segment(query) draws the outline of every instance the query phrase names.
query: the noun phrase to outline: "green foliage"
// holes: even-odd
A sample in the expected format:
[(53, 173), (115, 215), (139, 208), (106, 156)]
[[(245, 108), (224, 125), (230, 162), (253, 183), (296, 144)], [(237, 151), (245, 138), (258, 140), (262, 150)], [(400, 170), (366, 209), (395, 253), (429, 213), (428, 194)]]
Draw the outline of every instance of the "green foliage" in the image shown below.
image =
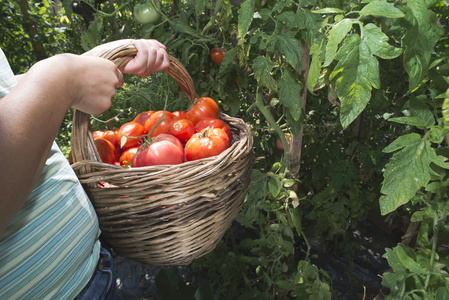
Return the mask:
[[(160, 274), (158, 287), (169, 298), (184, 293), (199, 299), (211, 299), (210, 294), (237, 299), (330, 299), (332, 282), (327, 273), (311, 263), (309, 237), (322, 237), (326, 242), (327, 249), (350, 260), (355, 252), (346, 232), (366, 218), (372, 209), (380, 209), (383, 214), (420, 222), (418, 237), (408, 246), (401, 244), (384, 252), (392, 271), (383, 276), (382, 284), (389, 289), (390, 299), (444, 299), (449, 294), (447, 248), (449, 233), (446, 217), (448, 213), (447, 144), (449, 109), (448, 3), (441, 0), (380, 0), (320, 1), (316, 0), (176, 1), (152, 1), (161, 17), (155, 24), (140, 25), (133, 17), (133, 7), (142, 1), (132, 0), (107, 1), (97, 6), (94, 0), (86, 0), (95, 11), (89, 23), (72, 11), (71, 1), (63, 0), (61, 10), (55, 10), (52, 1), (28, 1), (30, 14), (27, 20), (16, 2), (1, 4), (3, 34), (0, 43), (16, 72), (22, 72), (39, 59), (39, 42), (47, 56), (62, 52), (80, 53), (104, 42), (124, 38), (155, 38), (166, 45), (169, 53), (179, 59), (192, 76), (198, 95), (215, 98), (224, 112), (243, 119), (252, 127), (257, 161), (253, 168), (250, 190), (235, 224), (214, 251), (192, 263), (195, 274), (204, 274), (208, 279), (193, 289), (184, 286), (174, 271)], [(112, 129), (144, 110), (183, 110), (190, 105), (175, 82), (164, 71), (145, 79), (125, 75), (125, 85), (118, 90), (111, 109), (92, 118), (93, 129)], [(66, 154), (70, 151), (71, 110), (57, 139)], [(220, 47), (226, 52), (220, 67), (212, 63), (209, 54), (212, 47)], [(301, 141), (301, 152), (290, 152), (287, 136), (292, 138), (292, 145)], [(35, 21), (39, 35), (29, 34), (29, 20)], [(281, 139), (285, 150), (279, 151), (276, 147), (277, 136)], [(300, 173), (291, 172), (296, 166)]]

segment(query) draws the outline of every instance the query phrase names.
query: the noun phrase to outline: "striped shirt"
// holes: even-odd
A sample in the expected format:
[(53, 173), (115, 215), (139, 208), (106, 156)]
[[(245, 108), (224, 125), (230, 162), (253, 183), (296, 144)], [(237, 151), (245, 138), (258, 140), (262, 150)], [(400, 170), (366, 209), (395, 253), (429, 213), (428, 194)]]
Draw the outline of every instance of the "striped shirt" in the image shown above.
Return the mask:
[[(21, 210), (0, 236), (0, 299), (73, 299), (86, 285), (90, 279), (96, 267), (98, 261), (100, 244), (98, 238), (100, 233), (97, 217), (89, 200), (72, 169), (57, 145), (53, 143), (52, 148), (38, 182)], [(0, 48), (0, 100), (15, 86), (16, 81), (2, 50)]]

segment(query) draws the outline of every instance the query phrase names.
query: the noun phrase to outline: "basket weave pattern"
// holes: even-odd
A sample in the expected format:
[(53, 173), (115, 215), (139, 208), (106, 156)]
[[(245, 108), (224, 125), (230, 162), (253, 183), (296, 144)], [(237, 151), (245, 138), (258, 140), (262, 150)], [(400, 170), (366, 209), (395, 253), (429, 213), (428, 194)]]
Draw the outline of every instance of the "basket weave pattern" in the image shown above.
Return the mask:
[[(240, 210), (249, 185), (250, 174), (254, 158), (252, 150), (253, 141), (250, 129), (241, 119), (231, 117), (225, 114), (220, 116), (229, 126), (233, 134), (233, 144), (218, 156), (171, 166), (154, 166), (129, 169), (102, 163), (94, 143), (90, 122), (90, 115), (75, 110), (72, 134), (72, 166), (90, 198), (98, 216), (103, 237), (117, 254), (147, 264), (156, 266), (185, 265), (213, 250), (228, 229)], [(176, 81), (192, 103), (197, 96), (189, 74), (177, 60), (170, 56), (172, 64), (167, 71)], [(103, 55), (120, 67), (134, 57), (136, 51), (134, 47), (128, 45)]]

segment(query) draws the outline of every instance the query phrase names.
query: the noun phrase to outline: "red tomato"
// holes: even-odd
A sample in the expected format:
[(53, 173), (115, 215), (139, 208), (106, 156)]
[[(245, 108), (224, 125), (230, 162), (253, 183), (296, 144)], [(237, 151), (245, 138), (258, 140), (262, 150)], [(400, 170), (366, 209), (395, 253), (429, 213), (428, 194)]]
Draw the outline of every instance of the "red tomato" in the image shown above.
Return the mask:
[(140, 167), (156, 165), (171, 165), (183, 163), (184, 159), (184, 151), (181, 142), (177, 138), (173, 136), (168, 134), (163, 133), (153, 138), (149, 146), (144, 145), (140, 146), (138, 152), (134, 156), (132, 160), (132, 167)]
[(104, 163), (113, 164), (115, 164), (116, 158), (116, 152), (115, 147), (112, 143), (107, 140), (99, 138), (94, 140), (97, 149), (100, 155), (101, 159)]
[(93, 134), (94, 141), (96, 139), (102, 138), (104, 136), (105, 132), (100, 130), (96, 131), (94, 131)]
[(195, 128), (196, 132), (200, 132), (204, 129), (208, 127), (211, 128), (220, 128), (224, 130), (228, 136), (230, 141), (232, 141), (232, 133), (230, 129), (226, 123), (222, 120), (217, 118), (212, 118), (208, 117), (200, 120), (195, 126)]
[(143, 126), (145, 126), (145, 123), (146, 121), (154, 111), (145, 111), (140, 113), (134, 118), (133, 122), (136, 122), (142, 125)]
[[(172, 113), (167, 111), (165, 111), (165, 117), (163, 121), (155, 128), (150, 137), (154, 137), (162, 133), (167, 133), (168, 131), (168, 126), (173, 119), (174, 117)], [(164, 114), (163, 110), (154, 113), (149, 117), (145, 123), (145, 134), (149, 134), (158, 121), (163, 118)]]
[(219, 128), (215, 128), (211, 129), (204, 129), (201, 133), (197, 133), (193, 135), (185, 145), (185, 157), (187, 161), (190, 161), (210, 157), (215, 156), (219, 154), (225, 150), (230, 146), (230, 141), (228, 136), (225, 131)]
[(195, 124), (200, 120), (203, 118), (208, 117), (218, 118), (219, 116), (219, 108), (217, 104), (212, 98), (206, 97), (202, 97), (197, 100), (197, 101), (186, 113), (185, 118), (190, 120), (191, 122)]
[(130, 166), (132, 161), (132, 159), (138, 150), (139, 147), (133, 147), (126, 149), (120, 156), (119, 162), (120, 166)]
[(107, 140), (111, 142), (115, 147), (116, 143), (116, 131), (108, 130), (103, 132), (105, 133), (104, 134), (102, 138)]
[(184, 111), (174, 111), (173, 114), (176, 118), (177, 117), (185, 118), (185, 116), (186, 112)]
[(211, 50), (210, 55), (213, 62), (217, 65), (221, 65), (224, 56), (224, 52), (221, 48), (217, 47), (216, 47)]
[(195, 132), (195, 126), (191, 121), (184, 118), (176, 117), (171, 122), (168, 127), (168, 131), (167, 133), (172, 135), (179, 139), (183, 145), (186, 143)]
[[(125, 149), (139, 146), (139, 145), (143, 138), (142, 136), (145, 134), (143, 126), (136, 122), (129, 122), (124, 124), (118, 129), (116, 137), (116, 144), (118, 145), (123, 149)], [(123, 137), (128, 137), (125, 144), (122, 146), (121, 142), (122, 138)]]

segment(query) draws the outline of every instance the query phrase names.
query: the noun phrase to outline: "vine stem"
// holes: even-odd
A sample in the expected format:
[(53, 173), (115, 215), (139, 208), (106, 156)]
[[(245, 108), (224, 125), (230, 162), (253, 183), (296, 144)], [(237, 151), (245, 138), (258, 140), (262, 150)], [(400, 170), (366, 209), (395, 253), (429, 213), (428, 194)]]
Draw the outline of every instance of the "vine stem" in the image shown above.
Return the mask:
[(431, 274), (433, 270), (437, 245), (437, 238), (439, 231), (438, 221), (438, 217), (437, 212), (433, 211), (434, 218), (433, 229), (432, 248), (431, 257), (430, 259), (429, 272), (427, 275), (425, 283), (425, 290), (427, 291), (428, 286), (429, 286)]
[(90, 6), (90, 7), (94, 9), (96, 13), (100, 13), (102, 16), (107, 17), (111, 17), (115, 15), (118, 12), (124, 7), (131, 3), (131, 0), (128, 0), (112, 12), (110, 13), (106, 13), (100, 10), (96, 9), (93, 5), (86, 1), (82, 1), (84, 2)]
[(281, 128), (277, 123), (272, 115), (268, 109), (264, 104), (262, 97), (262, 88), (258, 84), (256, 92), (256, 100), (255, 105), (260, 111), (270, 125), (279, 136), (281, 140), (284, 147), (284, 158), (282, 162), (281, 168), (281, 172), (284, 172), (288, 167), (291, 155), (288, 142), (284, 133)]

